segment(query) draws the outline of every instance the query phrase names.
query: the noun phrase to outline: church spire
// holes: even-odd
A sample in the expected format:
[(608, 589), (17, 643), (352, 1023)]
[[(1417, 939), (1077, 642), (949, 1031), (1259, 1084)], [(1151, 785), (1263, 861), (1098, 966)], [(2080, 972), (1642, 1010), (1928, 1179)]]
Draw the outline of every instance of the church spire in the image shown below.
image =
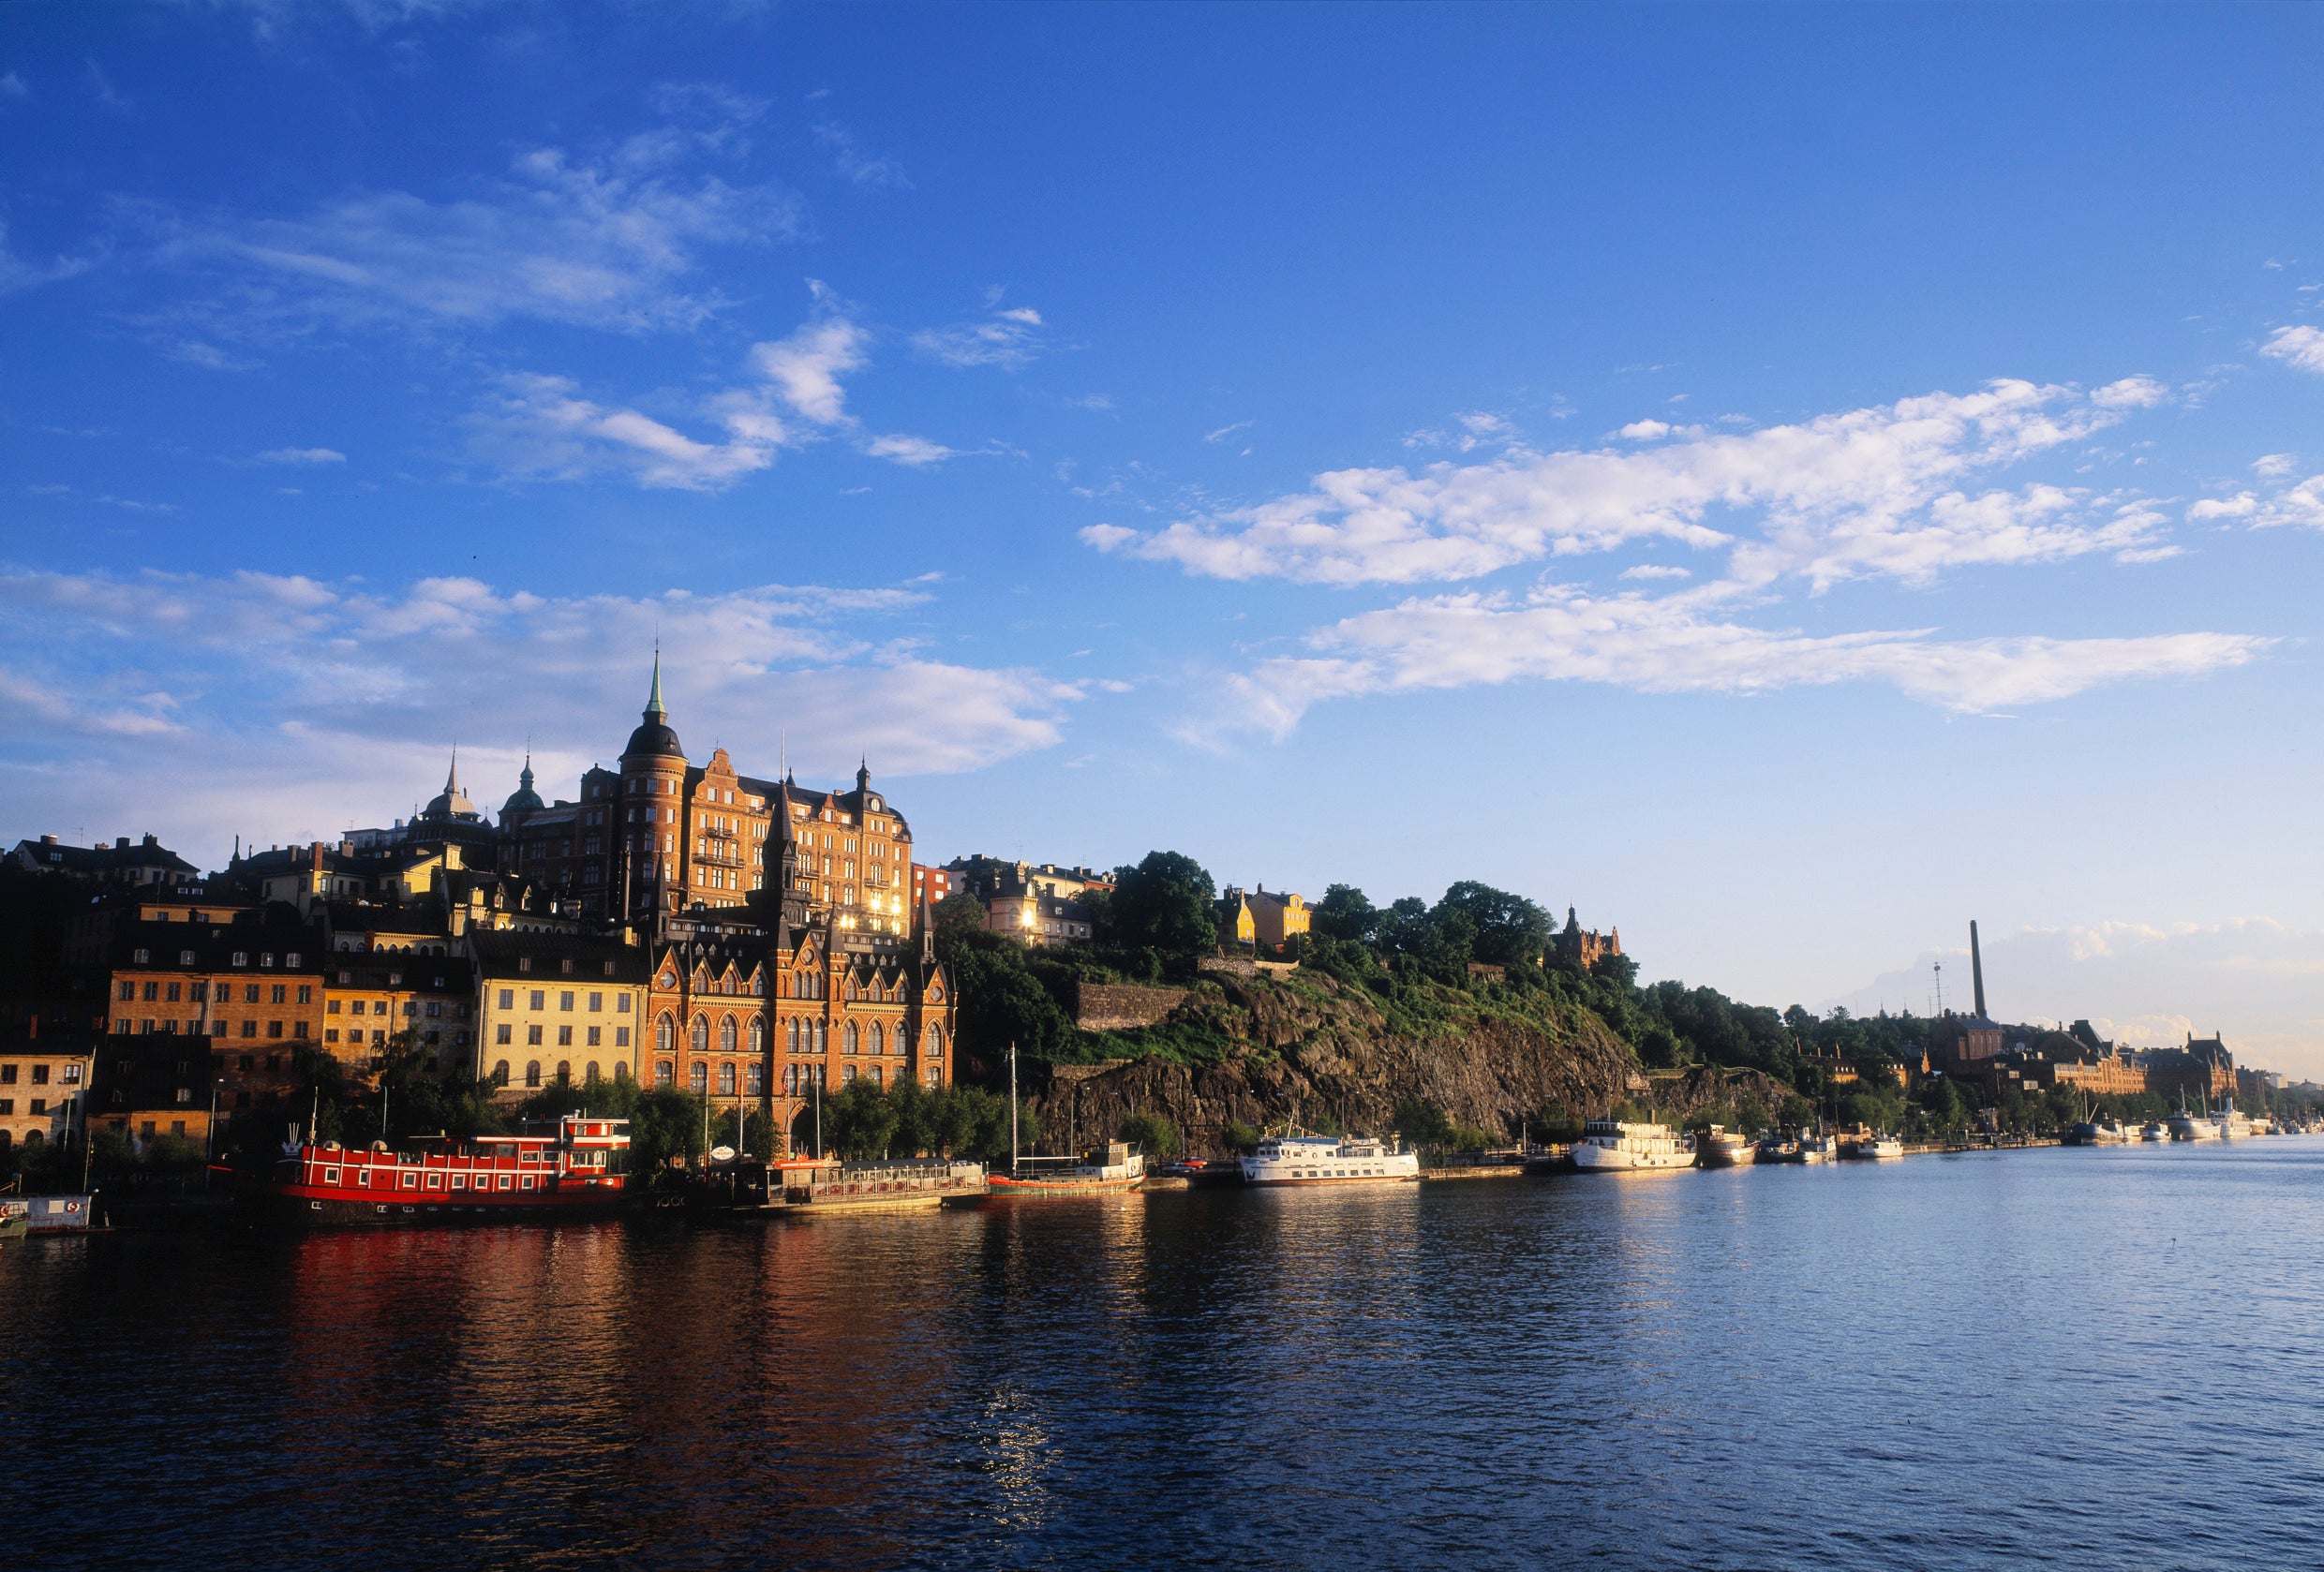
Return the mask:
[(658, 644), (654, 655), (651, 688), (645, 714), (649, 720), (661, 720), (666, 718), (667, 710), (663, 701), (659, 674), (659, 652)]
[(456, 777), (457, 752), (456, 743), (452, 748), (451, 762), (444, 791), (448, 794), (456, 794), (459, 790)]

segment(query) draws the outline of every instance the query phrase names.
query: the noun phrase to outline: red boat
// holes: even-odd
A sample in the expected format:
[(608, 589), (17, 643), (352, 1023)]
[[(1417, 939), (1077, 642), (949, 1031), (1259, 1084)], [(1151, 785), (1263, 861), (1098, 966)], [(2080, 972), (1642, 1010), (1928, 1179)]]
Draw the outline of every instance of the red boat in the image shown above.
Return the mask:
[(304, 1143), (279, 1160), (273, 1179), (256, 1184), (251, 1196), (281, 1220), (318, 1225), (382, 1225), (564, 1219), (610, 1213), (628, 1197), (628, 1120), (567, 1114), (553, 1134), (423, 1139), (417, 1151), (389, 1151), (381, 1142), (365, 1150)]

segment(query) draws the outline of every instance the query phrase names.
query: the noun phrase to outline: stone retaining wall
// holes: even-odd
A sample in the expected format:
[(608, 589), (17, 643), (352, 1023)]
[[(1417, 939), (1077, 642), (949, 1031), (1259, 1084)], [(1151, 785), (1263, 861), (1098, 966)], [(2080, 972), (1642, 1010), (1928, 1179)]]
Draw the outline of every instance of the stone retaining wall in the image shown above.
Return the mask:
[(1078, 986), (1075, 1025), (1082, 1031), (1111, 1031), (1151, 1026), (1164, 1020), (1180, 1003), (1188, 992), (1185, 988), (1083, 983)]

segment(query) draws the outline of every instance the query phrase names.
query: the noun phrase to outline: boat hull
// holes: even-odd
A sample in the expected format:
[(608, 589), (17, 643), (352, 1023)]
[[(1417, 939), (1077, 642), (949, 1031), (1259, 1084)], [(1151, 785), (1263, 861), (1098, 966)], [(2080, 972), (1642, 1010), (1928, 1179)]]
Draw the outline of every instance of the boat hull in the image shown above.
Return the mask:
[(1577, 1170), (1587, 1172), (1620, 1172), (1644, 1173), (1682, 1171), (1693, 1165), (1693, 1153), (1682, 1151), (1670, 1153), (1640, 1153), (1613, 1149), (1578, 1142), (1572, 1149), (1572, 1161)]
[(1136, 1190), (1142, 1185), (1145, 1177), (1141, 1174), (1116, 1179), (1020, 1179), (1002, 1175), (991, 1175), (988, 1181), (991, 1194), (1061, 1195), (1082, 1194)]
[(271, 1186), (244, 1194), (242, 1202), (263, 1220), (284, 1226), (313, 1227), (444, 1226), (591, 1221), (618, 1215), (629, 1197), (624, 1191), (609, 1189), (589, 1196), (554, 1195), (504, 1202), (373, 1201)]
[(1272, 1178), (1246, 1178), (1244, 1182), (1250, 1188), (1326, 1187), (1334, 1186), (1418, 1182), (1418, 1172), (1392, 1174), (1335, 1176), (1311, 1179)]

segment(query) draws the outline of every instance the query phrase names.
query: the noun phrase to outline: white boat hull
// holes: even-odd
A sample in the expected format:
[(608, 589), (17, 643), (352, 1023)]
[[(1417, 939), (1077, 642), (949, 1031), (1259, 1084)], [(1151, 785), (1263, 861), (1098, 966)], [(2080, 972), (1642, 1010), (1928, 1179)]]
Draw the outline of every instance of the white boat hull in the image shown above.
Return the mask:
[(1676, 1171), (1693, 1166), (1693, 1153), (1686, 1151), (1664, 1153), (1644, 1153), (1606, 1148), (1587, 1143), (1578, 1143), (1572, 1149), (1572, 1158), (1577, 1168), (1587, 1171), (1622, 1172), (1650, 1172)]

